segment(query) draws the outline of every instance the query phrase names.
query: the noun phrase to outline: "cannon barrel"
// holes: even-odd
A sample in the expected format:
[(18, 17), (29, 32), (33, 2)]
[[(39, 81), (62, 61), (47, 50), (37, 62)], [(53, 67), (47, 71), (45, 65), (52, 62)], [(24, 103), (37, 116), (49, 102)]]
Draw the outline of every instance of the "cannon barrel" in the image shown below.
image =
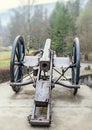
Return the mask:
[(39, 63), (40, 67), (40, 70), (42, 70), (46, 72), (50, 69), (50, 51), (51, 39), (47, 39), (44, 47), (42, 58), (41, 58)]

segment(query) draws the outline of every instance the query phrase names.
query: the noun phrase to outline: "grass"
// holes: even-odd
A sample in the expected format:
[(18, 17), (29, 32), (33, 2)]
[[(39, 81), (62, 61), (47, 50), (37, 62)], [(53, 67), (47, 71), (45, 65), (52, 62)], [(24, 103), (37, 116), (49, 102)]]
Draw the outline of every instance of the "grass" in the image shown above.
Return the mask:
[(0, 54), (0, 68), (9, 67), (10, 63), (10, 61), (11, 51), (1, 51)]

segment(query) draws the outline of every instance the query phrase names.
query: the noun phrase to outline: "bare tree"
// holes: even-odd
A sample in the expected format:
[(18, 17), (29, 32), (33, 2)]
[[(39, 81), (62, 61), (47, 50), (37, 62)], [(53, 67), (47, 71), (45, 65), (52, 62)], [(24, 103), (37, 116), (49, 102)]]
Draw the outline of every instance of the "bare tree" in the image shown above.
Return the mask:
[(41, 6), (36, 6), (34, 12), (34, 14), (32, 18), (31, 25), (31, 33), (33, 45), (35, 48), (42, 48), (47, 37), (49, 37), (49, 21), (47, 15), (46, 10), (43, 10), (45, 9)]
[(28, 0), (28, 5), (26, 6), (22, 6), (18, 8), (13, 11), (14, 14), (11, 17), (11, 21), (9, 25), (10, 35), (10, 40), (12, 44), (13, 42), (13, 41), (18, 34), (19, 36), (19, 34), (23, 36), (25, 40), (26, 45), (29, 46), (33, 47), (37, 49), (38, 48), (42, 48), (43, 46), (43, 44), (45, 40), (49, 35), (49, 24), (48, 20), (49, 22), (47, 15), (47, 10), (42, 7), (44, 6), (41, 6), (37, 5), (33, 6), (34, 2), (34, 0), (32, 1), (32, 5), (30, 7), (30, 0)]

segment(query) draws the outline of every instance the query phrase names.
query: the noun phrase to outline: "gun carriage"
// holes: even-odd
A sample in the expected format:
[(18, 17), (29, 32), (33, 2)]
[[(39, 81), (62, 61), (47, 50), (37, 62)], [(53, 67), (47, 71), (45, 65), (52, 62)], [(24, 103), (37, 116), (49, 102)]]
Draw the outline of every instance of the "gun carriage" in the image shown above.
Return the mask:
[[(39, 51), (39, 55), (31, 56), (25, 56), (25, 50), (24, 41), (22, 36), (17, 36), (14, 41), (12, 49), (10, 65), (10, 85), (15, 93), (17, 93), (19, 92), (21, 87), (29, 84), (33, 84), (33, 86), (35, 89), (34, 103), (33, 106), (32, 114), (28, 116), (28, 120), (31, 125), (38, 125), (49, 126), (51, 122), (51, 92), (52, 90), (55, 86), (57, 84), (64, 87), (68, 88), (72, 88), (74, 90), (73, 93), (75, 95), (80, 87), (79, 83), (80, 67), (80, 50), (79, 39), (77, 38), (75, 38), (73, 42), (72, 55), (72, 59), (71, 61), (69, 57), (57, 57), (55, 51), (51, 50), (50, 45), (51, 47), (51, 40), (49, 39), (47, 39), (43, 50)], [(30, 79), (26, 81), (24, 80), (26, 76), (23, 73), (24, 67), (31, 67), (32, 69), (32, 70), (27, 76), (31, 76), (31, 78)], [(71, 72), (71, 84), (69, 84), (62, 82), (62, 77), (66, 80), (68, 80), (65, 74), (70, 68)], [(45, 114), (37, 114), (37, 109), (41, 109), (39, 108), (44, 108), (45, 110)], [(53, 75), (54, 75), (53, 71), (56, 71), (59, 75), (56, 80), (55, 78), (54, 80)], [(59, 70), (56, 68), (58, 68), (62, 71), (57, 71)]]

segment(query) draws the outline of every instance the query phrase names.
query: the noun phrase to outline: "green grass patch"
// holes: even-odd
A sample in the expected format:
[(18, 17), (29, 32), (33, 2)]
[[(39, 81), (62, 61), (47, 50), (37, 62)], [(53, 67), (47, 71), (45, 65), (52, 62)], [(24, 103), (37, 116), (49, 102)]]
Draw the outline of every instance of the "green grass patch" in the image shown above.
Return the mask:
[(7, 67), (9, 66), (10, 62), (11, 51), (1, 51), (0, 54), (0, 68)]
[(4, 51), (0, 52), (0, 60), (9, 59), (11, 54), (11, 51)]

